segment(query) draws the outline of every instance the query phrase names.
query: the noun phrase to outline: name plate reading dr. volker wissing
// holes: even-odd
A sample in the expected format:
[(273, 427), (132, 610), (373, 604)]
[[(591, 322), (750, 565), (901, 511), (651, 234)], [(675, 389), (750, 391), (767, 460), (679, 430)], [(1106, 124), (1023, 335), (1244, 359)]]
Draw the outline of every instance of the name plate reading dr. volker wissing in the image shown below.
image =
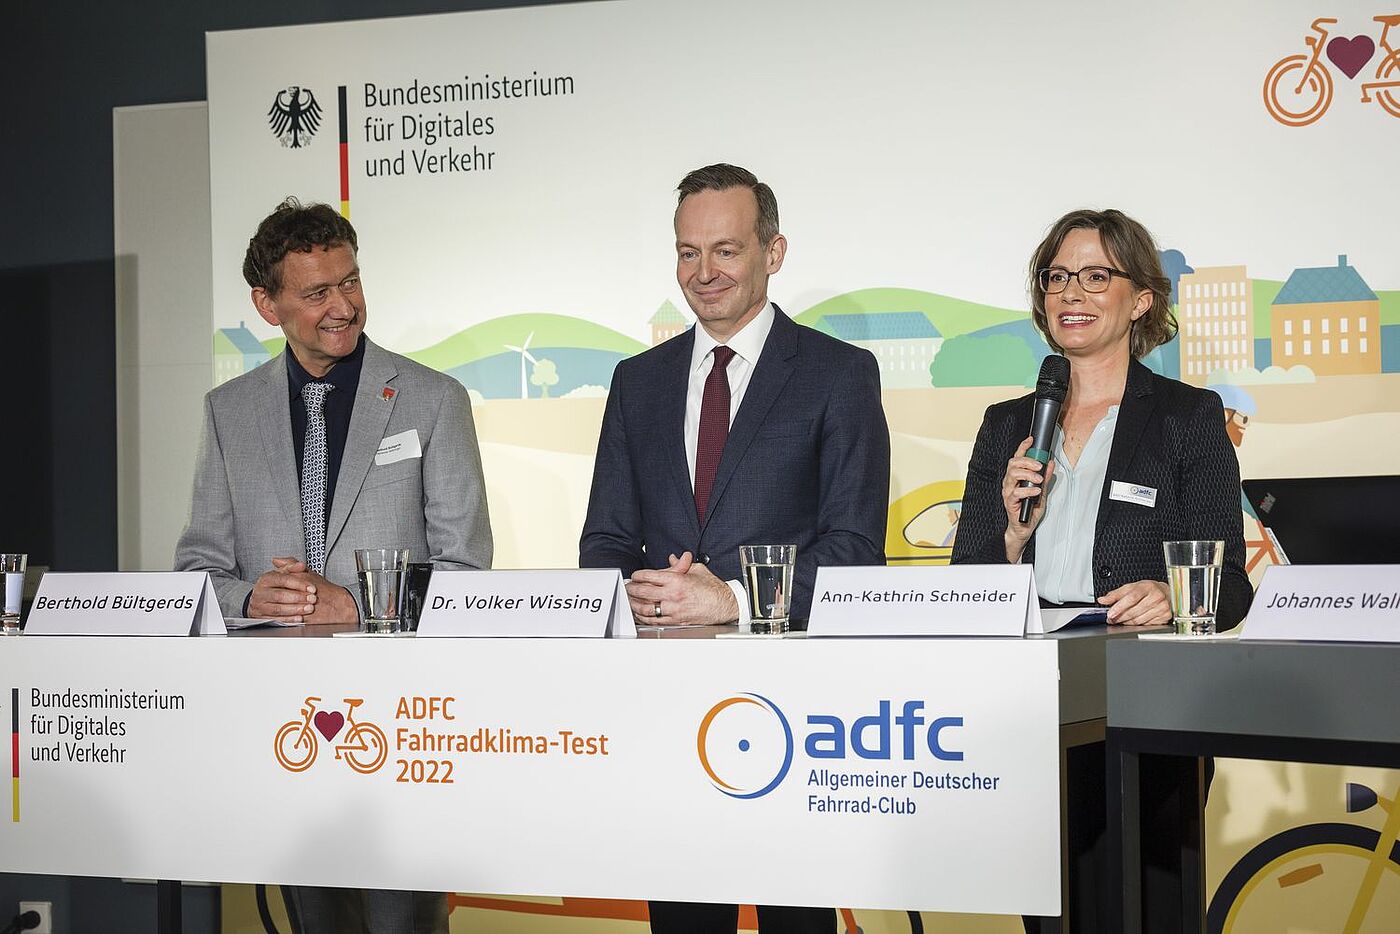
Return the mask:
[(1273, 565), (1266, 569), (1240, 637), (1246, 640), (1367, 641), (1400, 642), (1400, 565)]
[(635, 637), (636, 631), (619, 570), (613, 569), (584, 569), (576, 570), (522, 570), (434, 571), (418, 628), (418, 636), (537, 637)]
[(808, 629), (809, 636), (1012, 636), (1042, 632), (1038, 597), (1030, 565), (959, 565), (903, 567), (823, 567), (818, 569)]

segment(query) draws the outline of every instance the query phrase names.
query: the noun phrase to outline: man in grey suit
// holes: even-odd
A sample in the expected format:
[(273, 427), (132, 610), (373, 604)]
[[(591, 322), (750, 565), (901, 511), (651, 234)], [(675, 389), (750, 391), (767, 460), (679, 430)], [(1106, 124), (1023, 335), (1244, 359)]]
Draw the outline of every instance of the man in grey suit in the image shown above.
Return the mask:
[[(205, 419), (188, 524), (176, 548), (176, 570), (210, 572), (224, 615), (282, 619), (308, 623), (353, 623), (360, 618), (353, 550), (368, 547), (407, 548), (411, 559), (453, 569), (490, 567), (493, 549), (482, 472), (467, 393), (455, 380), (380, 348), (363, 336), (366, 312), (353, 226), (326, 204), (304, 206), (290, 198), (262, 221), (246, 252), (243, 269), (258, 315), (282, 329), (287, 341), (284, 355), (211, 391), (205, 398)], [(283, 887), (304, 933), (447, 934), (446, 896), (426, 893)]]
[[(603, 419), (590, 499), (580, 545), (580, 567), (618, 567), (631, 578), (626, 586), (633, 614), (641, 624), (728, 624), (748, 616), (737, 555), (740, 544), (796, 544), (798, 557), (790, 606), (793, 618), (806, 619), (818, 565), (882, 565), (890, 470), (890, 441), (881, 402), (878, 366), (871, 353), (790, 321), (768, 298), (768, 278), (781, 268), (788, 242), (779, 232), (776, 200), (770, 188), (745, 169), (721, 163), (696, 170), (681, 181), (675, 219), (677, 278), (699, 325), (617, 366)], [(659, 934), (733, 934), (737, 926), (737, 906), (651, 902), (651, 928)], [(764, 934), (835, 934), (834, 909), (759, 906), (759, 925)]]
[(366, 313), (353, 226), (326, 205), (302, 206), (290, 198), (261, 223), (247, 250), (243, 269), (258, 315), (282, 329), (288, 343), (284, 355), (211, 391), (206, 397), (203, 437), (196, 470), (190, 520), (176, 548), (176, 570), (210, 572), (225, 616), (288, 619), (313, 624), (357, 621), (359, 612), (353, 549), (368, 547), (408, 548), (411, 559), (453, 569), (490, 567), (492, 543), (481, 464), (467, 394), (455, 380), (378, 347), (363, 335)]

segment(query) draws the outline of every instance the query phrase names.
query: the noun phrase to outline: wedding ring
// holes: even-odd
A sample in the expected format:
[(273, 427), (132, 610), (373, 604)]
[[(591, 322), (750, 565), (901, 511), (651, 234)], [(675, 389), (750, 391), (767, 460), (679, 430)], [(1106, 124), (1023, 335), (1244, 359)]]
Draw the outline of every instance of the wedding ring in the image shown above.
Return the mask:
[(654, 603), (654, 614), (655, 618), (661, 618), (663, 614), (662, 613), (661, 604), (659, 600)]

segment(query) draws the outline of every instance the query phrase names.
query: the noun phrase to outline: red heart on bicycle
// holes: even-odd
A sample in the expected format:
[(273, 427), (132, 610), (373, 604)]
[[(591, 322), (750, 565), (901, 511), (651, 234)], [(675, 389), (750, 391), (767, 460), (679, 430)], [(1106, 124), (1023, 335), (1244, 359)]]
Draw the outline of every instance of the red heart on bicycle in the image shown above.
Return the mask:
[(1352, 38), (1338, 37), (1332, 39), (1326, 46), (1326, 53), (1329, 60), (1352, 80), (1374, 56), (1375, 45), (1371, 37), (1360, 35)]
[(327, 741), (332, 741), (344, 726), (345, 718), (340, 712), (317, 712), (314, 717), (314, 725)]

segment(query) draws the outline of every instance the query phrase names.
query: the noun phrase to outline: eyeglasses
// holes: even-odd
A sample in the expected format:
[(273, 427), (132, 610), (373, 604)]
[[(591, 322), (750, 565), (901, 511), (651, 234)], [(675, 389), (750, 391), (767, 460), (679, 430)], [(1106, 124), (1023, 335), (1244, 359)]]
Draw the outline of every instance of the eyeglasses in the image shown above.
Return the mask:
[(1038, 281), (1041, 288), (1046, 294), (1056, 294), (1063, 292), (1072, 278), (1078, 279), (1080, 286), (1085, 292), (1100, 293), (1107, 290), (1114, 276), (1131, 279), (1130, 274), (1120, 270), (1102, 266), (1086, 266), (1074, 273), (1059, 266), (1038, 270)]

